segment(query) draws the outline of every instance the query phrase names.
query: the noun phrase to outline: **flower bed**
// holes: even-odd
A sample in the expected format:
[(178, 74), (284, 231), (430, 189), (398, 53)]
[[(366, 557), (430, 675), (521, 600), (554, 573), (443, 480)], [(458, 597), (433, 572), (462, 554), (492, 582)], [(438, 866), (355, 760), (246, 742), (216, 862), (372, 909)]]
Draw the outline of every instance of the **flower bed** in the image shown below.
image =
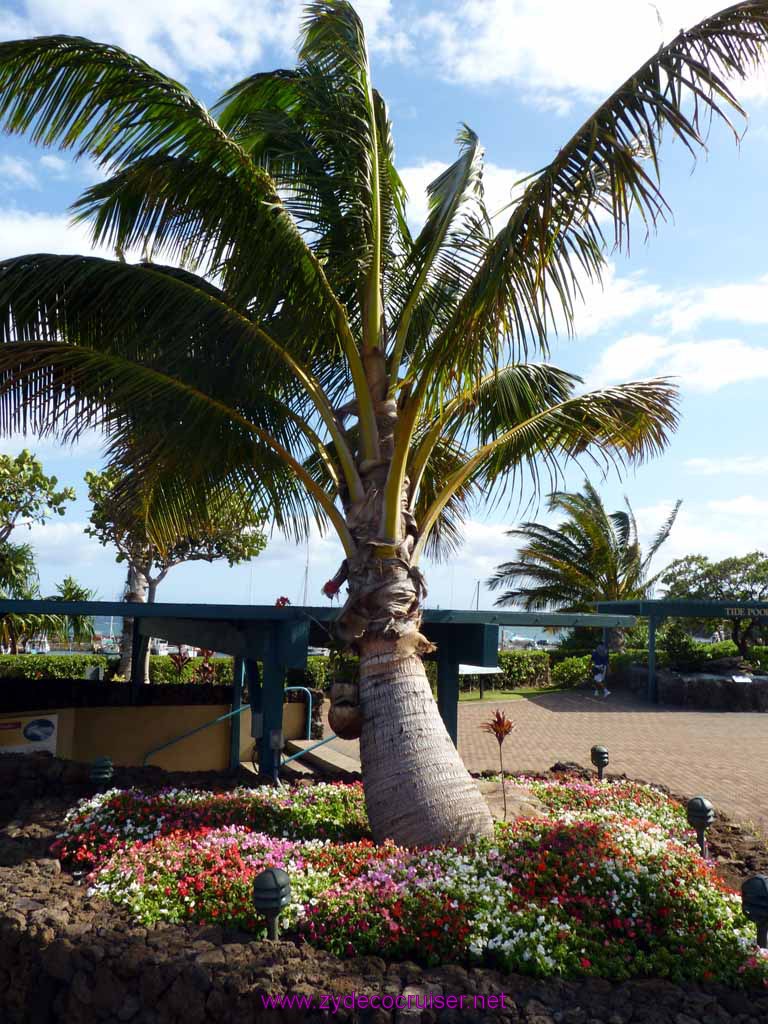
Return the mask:
[(90, 891), (128, 909), (142, 923), (212, 922), (260, 934), (264, 924), (251, 910), (251, 880), (265, 866), (283, 867), (291, 877), (293, 899), (280, 920), (288, 933), (341, 956), (372, 954), (427, 963), (464, 960), (540, 976), (596, 975), (614, 980), (650, 976), (768, 986), (768, 958), (754, 946), (754, 929), (740, 913), (740, 900), (697, 853), (681, 807), (653, 788), (629, 782), (594, 783), (571, 778), (560, 781), (515, 780), (507, 785), (530, 787), (546, 807), (548, 816), (498, 825), (494, 836), (464, 849), (403, 850), (389, 844), (376, 847), (368, 839), (361, 786), (323, 785), (282, 790), (238, 790), (222, 794), (176, 790), (153, 795), (115, 791), (79, 803), (68, 816), (55, 850), (66, 864), (89, 870)]

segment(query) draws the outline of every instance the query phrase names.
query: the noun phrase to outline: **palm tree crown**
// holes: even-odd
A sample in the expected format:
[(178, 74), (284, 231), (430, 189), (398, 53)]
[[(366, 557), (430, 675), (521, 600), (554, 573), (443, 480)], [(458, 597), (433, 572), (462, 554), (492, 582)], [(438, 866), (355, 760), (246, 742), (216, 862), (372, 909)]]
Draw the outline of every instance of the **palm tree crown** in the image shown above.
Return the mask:
[(500, 564), (488, 585), (493, 590), (505, 589), (495, 602), (497, 606), (522, 605), (526, 610), (555, 609), (571, 612), (592, 611), (596, 601), (619, 600), (635, 600), (647, 596), (657, 579), (648, 575), (651, 560), (669, 535), (682, 502), (677, 502), (644, 554), (641, 549), (635, 517), (629, 500), (625, 498), (625, 508), (608, 514), (599, 494), (589, 481), (585, 481), (583, 491), (578, 493), (556, 492), (549, 497), (549, 511), (564, 515), (564, 520), (554, 527), (535, 522), (526, 522), (506, 534), (521, 542), (516, 560)]

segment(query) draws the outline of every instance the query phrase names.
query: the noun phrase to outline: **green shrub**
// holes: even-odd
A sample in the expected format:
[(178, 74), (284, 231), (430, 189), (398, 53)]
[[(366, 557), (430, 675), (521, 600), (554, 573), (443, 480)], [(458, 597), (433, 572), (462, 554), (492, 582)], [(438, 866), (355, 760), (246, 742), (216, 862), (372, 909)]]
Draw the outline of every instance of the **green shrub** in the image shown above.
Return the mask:
[(558, 687), (573, 687), (590, 681), (592, 677), (592, 663), (591, 656), (569, 657), (554, 666), (551, 672), (552, 685)]
[(705, 645), (698, 644), (687, 632), (683, 624), (678, 620), (673, 620), (666, 629), (664, 639), (664, 648), (667, 654), (670, 666), (675, 669), (693, 670), (701, 664), (703, 657), (699, 649)]
[(85, 678), (87, 669), (100, 668), (104, 671), (104, 679), (109, 678), (110, 672), (116, 671), (117, 663), (102, 655), (79, 655), (26, 654), (22, 655), (0, 655), (0, 678), (35, 679), (76, 679)]
[(748, 659), (758, 672), (763, 673), (768, 672), (768, 646), (761, 645), (752, 647), (749, 651)]
[[(193, 658), (185, 666), (180, 675), (177, 671), (170, 657), (166, 655), (150, 655), (149, 675), (151, 683), (161, 684), (188, 683), (194, 681), (196, 671), (202, 664), (203, 658)], [(211, 661), (214, 671), (214, 685), (232, 685), (233, 679), (233, 658), (216, 658)]]
[[(725, 640), (710, 644), (698, 644), (697, 648), (704, 653), (706, 660), (710, 661), (724, 657), (730, 657), (738, 655), (739, 651), (737, 645), (731, 640)], [(753, 652), (760, 648), (752, 648), (749, 653), (750, 659), (751, 660)]]
[(499, 666), (503, 671), (503, 689), (514, 689), (520, 687), (545, 687), (551, 684), (549, 655), (546, 651), (528, 650), (499, 651)]
[(288, 669), (286, 676), (286, 685), (297, 685), (306, 686), (312, 689), (325, 690), (331, 685), (328, 676), (328, 658), (324, 656), (308, 656), (306, 669)]

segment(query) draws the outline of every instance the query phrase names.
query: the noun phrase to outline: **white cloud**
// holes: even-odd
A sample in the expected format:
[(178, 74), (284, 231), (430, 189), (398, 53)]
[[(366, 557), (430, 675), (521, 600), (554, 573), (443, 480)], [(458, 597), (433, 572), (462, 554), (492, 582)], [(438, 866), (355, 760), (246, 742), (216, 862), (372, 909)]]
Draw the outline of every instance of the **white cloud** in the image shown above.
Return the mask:
[(615, 264), (609, 262), (604, 269), (602, 285), (595, 281), (582, 281), (583, 299), (576, 301), (575, 318), (575, 332), (580, 337), (588, 337), (640, 314), (666, 307), (672, 300), (671, 296), (658, 285), (646, 280), (642, 273), (632, 273), (623, 277), (617, 274)]
[(768, 378), (768, 347), (748, 344), (738, 339), (701, 340), (677, 343), (663, 337), (649, 334), (633, 334), (621, 339), (604, 350), (595, 366), (587, 376), (589, 388), (600, 387), (611, 383), (650, 376), (669, 376), (679, 378), (678, 383), (688, 390), (703, 393), (712, 393), (727, 385), (744, 381)]
[(38, 181), (27, 160), (8, 155), (2, 155), (0, 159), (0, 180), (4, 189), (8, 190), (16, 187), (31, 188), (35, 189), (39, 187)]
[[(486, 207), (493, 220), (494, 230), (498, 231), (510, 214), (509, 206), (513, 198), (520, 194), (521, 189), (516, 187), (526, 173), (512, 168), (504, 168), (492, 163), (485, 163), (483, 175), (484, 196)], [(414, 232), (422, 227), (428, 215), (428, 207), (427, 186), (441, 174), (450, 164), (442, 162), (425, 160), (421, 163), (398, 169), (409, 196), (407, 211), (409, 224)]]
[[(435, 9), (415, 22), (414, 33), (425, 41), (418, 52), (432, 55), (445, 78), (470, 84), (515, 83), (524, 86), (528, 98), (549, 109), (560, 99), (564, 113), (574, 98), (595, 100), (609, 94), (665, 42), (669, 42), (682, 26), (689, 27), (718, 10), (717, 0), (622, 0), (585, 0), (577, 4), (569, 0), (515, 0), (467, 0), (459, 6), (444, 0)], [(768, 95), (768, 80), (762, 75), (736, 85), (741, 96), (754, 97)]]
[(53, 176), (57, 178), (64, 178), (68, 176), (71, 170), (71, 163), (68, 161), (58, 156), (48, 154), (40, 157), (39, 162), (42, 167)]
[(18, 542), (29, 542), (33, 547), (41, 567), (53, 565), (66, 567), (66, 571), (76, 572), (78, 567), (95, 563), (104, 560), (105, 549), (95, 540), (88, 537), (83, 531), (86, 525), (85, 521), (49, 521), (41, 525), (34, 523), (28, 531), (18, 530), (14, 537)]
[(479, 604), (481, 608), (490, 608), (498, 595), (487, 590), (485, 582), (493, 573), (499, 563), (508, 559), (513, 551), (513, 542), (505, 535), (510, 524), (488, 523), (470, 519), (464, 526), (464, 546), (446, 563), (435, 564), (426, 558), (423, 566), (429, 590), (427, 605), (431, 608), (438, 606), (445, 608), (467, 609), (475, 606), (477, 584), (480, 580)]
[(726, 499), (714, 499), (707, 502), (707, 507), (714, 512), (726, 515), (730, 518), (747, 518), (758, 517), (764, 521), (768, 511), (768, 499), (758, 498), (752, 495), (743, 495)]
[[(106, 3), (102, 0), (80, 0), (76, 3), (63, 5), (57, 0), (25, 0), (21, 15), (0, 14), (0, 38), (13, 38), (54, 33), (74, 34), (118, 45), (167, 73), (175, 75), (197, 72), (230, 78), (254, 70), (268, 48), (292, 55), (300, 32), (304, 4), (299, 0), (220, 0), (214, 4), (206, 0), (134, 0), (129, 4)], [(403, 53), (409, 48), (407, 33), (391, 19), (391, 0), (358, 0), (355, 6), (365, 23), (372, 47), (388, 57)]]
[(669, 328), (674, 332), (690, 331), (705, 322), (718, 321), (729, 321), (747, 324), (768, 324), (768, 273), (751, 282), (729, 283), (702, 288), (684, 290), (666, 295), (667, 308), (656, 315), (655, 323)]
[[(684, 502), (668, 539), (660, 549), (652, 566), (652, 571), (657, 571), (676, 559), (697, 553), (715, 560), (741, 555), (765, 547), (765, 512), (768, 502), (749, 496), (743, 496), (732, 501), (696, 503)], [(671, 499), (635, 509), (642, 544), (647, 545), (671, 510), (673, 503)]]
[(113, 255), (108, 249), (95, 250), (91, 248), (87, 229), (81, 225), (75, 226), (71, 225), (67, 216), (7, 207), (0, 209), (0, 260), (27, 253), (41, 252), (90, 254), (96, 252), (102, 255)]
[(734, 455), (733, 457), (725, 458), (700, 457), (688, 459), (684, 463), (685, 468), (692, 474), (702, 476), (719, 476), (724, 474), (748, 476), (761, 476), (768, 475), (768, 456), (748, 455)]

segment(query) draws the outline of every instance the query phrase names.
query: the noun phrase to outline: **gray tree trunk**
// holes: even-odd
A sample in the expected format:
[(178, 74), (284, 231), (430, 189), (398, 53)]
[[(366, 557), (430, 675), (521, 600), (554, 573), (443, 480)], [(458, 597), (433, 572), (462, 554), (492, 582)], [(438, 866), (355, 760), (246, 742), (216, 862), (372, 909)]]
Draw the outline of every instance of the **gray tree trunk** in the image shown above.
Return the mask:
[(471, 836), (491, 834), (494, 825), (488, 807), (464, 765), (445, 728), (425, 674), (421, 654), (435, 648), (420, 634), (421, 605), (427, 590), (420, 570), (410, 562), (417, 528), (404, 496), (400, 528), (391, 556), (382, 557), (378, 536), (381, 508), (382, 481), (375, 479), (380, 467), (375, 467), (369, 478), (366, 499), (348, 513), (347, 522), (358, 545), (355, 554), (344, 563), (334, 582), (348, 582), (349, 596), (335, 627), (342, 643), (360, 655), (360, 703), (363, 721), (360, 742), (364, 793), (373, 836), (378, 841), (390, 838), (402, 846), (460, 844)]
[[(133, 566), (129, 566), (127, 577), (125, 601), (133, 603), (143, 603), (147, 601), (148, 583), (147, 576)], [(129, 680), (131, 673), (132, 644), (133, 636), (133, 619), (124, 617), (118, 673)], [(143, 682), (148, 682), (148, 662), (145, 669)]]
[(401, 655), (394, 640), (365, 639), (358, 644), (360, 652), (360, 699), (363, 712), (363, 722), (360, 746), (366, 804), (374, 838), (378, 843), (390, 837), (400, 845), (462, 844), (474, 835), (486, 835), (491, 831), (492, 821), (487, 805), (464, 765), (446, 730), (433, 697), (420, 655)]

